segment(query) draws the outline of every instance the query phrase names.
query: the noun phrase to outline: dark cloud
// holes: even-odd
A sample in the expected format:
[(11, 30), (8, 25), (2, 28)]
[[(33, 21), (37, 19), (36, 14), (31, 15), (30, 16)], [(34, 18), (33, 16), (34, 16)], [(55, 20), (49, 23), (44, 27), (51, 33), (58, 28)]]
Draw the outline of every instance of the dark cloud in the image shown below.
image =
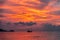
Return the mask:
[(39, 0), (39, 1), (44, 3), (48, 3), (52, 0)]
[(60, 0), (57, 0), (57, 2), (60, 2)]
[(8, 13), (12, 13), (10, 14), (16, 13), (10, 10), (11, 9), (6, 9), (0, 8), (0, 14)]
[(17, 4), (11, 4), (9, 5), (16, 6), (21, 6), (23, 5)]
[(38, 3), (34, 2), (30, 1), (32, 2), (24, 2), (30, 4), (38, 5)]
[(3, 13), (4, 11), (4, 9), (0, 8), (0, 13)]
[(48, 5), (51, 0), (38, 0), (43, 3), (38, 6), (40, 7), (38, 8), (43, 9), (47, 6), (48, 6)]
[(8, 5), (15, 6), (24, 6), (22, 4), (10, 2), (9, 3)]
[(34, 3), (36, 4), (32, 3), (33, 4), (35, 5), (33, 6), (27, 5), (27, 7), (38, 9), (42, 10), (43, 8), (44, 10), (45, 6), (47, 6), (47, 4), (41, 3), (43, 4), (38, 4)]
[(13, 24), (17, 25), (21, 24), (19, 25), (25, 25), (25, 23), (23, 22), (18, 22)]
[(28, 25), (26, 26), (31, 26), (37, 24), (33, 22), (28, 22), (24, 24)]
[(0, 15), (0, 17), (6, 17), (4, 15)]
[(37, 23), (31, 22), (25, 22), (27, 23), (21, 22), (17, 22), (19, 23), (15, 23), (16, 25), (21, 24), (19, 25), (30, 26), (35, 25)]
[(13, 3), (9, 5), (16, 6), (23, 6), (23, 5), (15, 3)]
[(5, 3), (6, 0), (0, 0), (0, 3), (1, 5)]
[(8, 13), (13, 14), (17, 13), (9, 9), (6, 9), (4, 13), (7, 13), (10, 14)]
[(38, 8), (40, 9), (44, 9), (48, 4), (40, 4)]
[(60, 15), (60, 10), (56, 11), (53, 11), (48, 14), (56, 15)]
[(56, 19), (52, 20), (52, 22), (59, 23), (60, 21), (60, 19)]
[(43, 10), (45, 6), (47, 6), (50, 0), (37, 0), (44, 3), (39, 3), (41, 4), (34, 2), (26, 2), (26, 3), (34, 5), (35, 6), (27, 5), (26, 6), (33, 8), (42, 10), (42, 8)]
[(55, 0), (53, 4), (51, 5), (55, 7), (57, 8), (55, 9), (60, 8), (60, 0)]

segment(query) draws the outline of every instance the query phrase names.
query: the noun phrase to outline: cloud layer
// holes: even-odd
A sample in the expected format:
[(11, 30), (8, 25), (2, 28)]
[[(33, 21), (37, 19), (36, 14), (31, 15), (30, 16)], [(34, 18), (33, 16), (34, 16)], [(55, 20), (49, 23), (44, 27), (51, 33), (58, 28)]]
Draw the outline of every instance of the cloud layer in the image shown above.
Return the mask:
[[(1, 13), (0, 18), (2, 18), (2, 20), (14, 22), (20, 22), (18, 21), (25, 22), (30, 22), (31, 21), (40, 23), (38, 22), (49, 22), (49, 20), (52, 24), (52, 20), (54, 20), (58, 19), (57, 22), (57, 24), (59, 19), (60, 21), (59, 17), (60, 18), (59, 14), (60, 16), (60, 0), (15, 0), (17, 1), (12, 0), (8, 0), (8, 2), (7, 0), (3, 7), (0, 8), (0, 15)], [(2, 2), (3, 2), (3, 1), (2, 0)], [(3, 15), (3, 16), (2, 17), (2, 15)], [(4, 16), (5, 16), (5, 17), (4, 18)]]

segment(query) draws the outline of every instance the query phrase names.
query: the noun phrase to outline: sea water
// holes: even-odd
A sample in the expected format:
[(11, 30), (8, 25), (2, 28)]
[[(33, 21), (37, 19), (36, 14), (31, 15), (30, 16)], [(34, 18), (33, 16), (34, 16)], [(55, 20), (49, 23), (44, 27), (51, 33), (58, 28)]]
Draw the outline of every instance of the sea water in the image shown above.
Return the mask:
[(60, 32), (0, 32), (0, 40), (60, 40)]

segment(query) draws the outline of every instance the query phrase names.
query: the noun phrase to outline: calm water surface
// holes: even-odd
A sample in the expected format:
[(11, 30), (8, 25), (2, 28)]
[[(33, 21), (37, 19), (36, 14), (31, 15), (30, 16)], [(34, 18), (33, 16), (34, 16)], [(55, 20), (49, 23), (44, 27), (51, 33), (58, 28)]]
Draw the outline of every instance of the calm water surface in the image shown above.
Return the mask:
[(60, 40), (60, 32), (29, 32), (31, 33), (25, 32), (0, 32), (0, 40)]

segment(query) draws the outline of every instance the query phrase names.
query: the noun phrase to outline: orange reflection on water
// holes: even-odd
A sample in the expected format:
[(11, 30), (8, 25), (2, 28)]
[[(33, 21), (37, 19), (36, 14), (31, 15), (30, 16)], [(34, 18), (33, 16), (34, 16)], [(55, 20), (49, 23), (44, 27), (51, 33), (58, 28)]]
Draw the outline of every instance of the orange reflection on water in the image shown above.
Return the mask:
[[(45, 32), (34, 32), (30, 33), (26, 32), (2, 32), (4, 33), (0, 32), (0, 40), (51, 40), (49, 39), (53, 40), (54, 39), (54, 35), (56, 34), (53, 35), (53, 33)], [(51, 38), (52, 36), (53, 38)]]

